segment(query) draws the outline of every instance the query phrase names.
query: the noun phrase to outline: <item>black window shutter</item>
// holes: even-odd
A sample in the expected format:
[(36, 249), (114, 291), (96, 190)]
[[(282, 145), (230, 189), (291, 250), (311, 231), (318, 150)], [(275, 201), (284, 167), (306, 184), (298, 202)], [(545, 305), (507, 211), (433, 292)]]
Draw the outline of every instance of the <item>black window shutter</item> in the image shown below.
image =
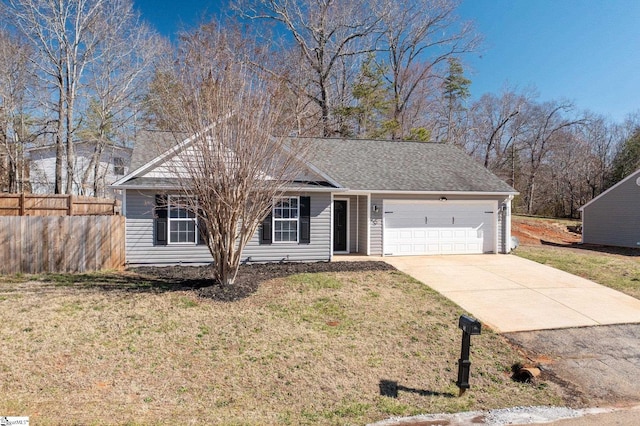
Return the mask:
[(168, 195), (158, 194), (155, 197), (155, 228), (154, 245), (167, 245), (168, 241)]
[(208, 236), (206, 224), (203, 217), (202, 211), (200, 211), (197, 219), (198, 221), (198, 230), (199, 236), (198, 234), (197, 244), (200, 245), (206, 245)]
[(260, 238), (260, 244), (272, 244), (272, 213), (270, 212), (263, 220), (261, 229)]
[(305, 244), (311, 243), (310, 242), (310, 197), (306, 196), (300, 196), (300, 231), (299, 242)]

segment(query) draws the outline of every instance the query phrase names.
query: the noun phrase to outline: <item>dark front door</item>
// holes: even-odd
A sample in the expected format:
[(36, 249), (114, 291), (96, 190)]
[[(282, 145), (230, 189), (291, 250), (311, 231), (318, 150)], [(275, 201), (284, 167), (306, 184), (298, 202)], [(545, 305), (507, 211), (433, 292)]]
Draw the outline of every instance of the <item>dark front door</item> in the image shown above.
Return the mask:
[(333, 231), (333, 250), (336, 252), (347, 252), (347, 200), (334, 200)]

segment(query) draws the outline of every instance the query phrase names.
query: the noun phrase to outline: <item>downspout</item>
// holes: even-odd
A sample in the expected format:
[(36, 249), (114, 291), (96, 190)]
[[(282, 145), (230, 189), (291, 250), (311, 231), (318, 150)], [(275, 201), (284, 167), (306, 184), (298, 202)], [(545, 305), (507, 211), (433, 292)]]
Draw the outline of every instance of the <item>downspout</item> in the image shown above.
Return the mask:
[(370, 192), (367, 196), (367, 239), (366, 256), (370, 256), (371, 231), (371, 195)]
[(505, 203), (506, 204), (506, 208), (504, 220), (505, 220), (505, 254), (509, 254), (512, 250), (511, 243), (512, 238), (511, 237), (511, 202), (514, 196), (510, 194)]
[(356, 253), (359, 253), (359, 200), (360, 196), (356, 194), (355, 200), (356, 198)]
[(579, 244), (584, 244), (584, 227), (585, 219), (584, 221), (585, 215), (585, 211), (584, 207), (580, 209), (581, 215), (581, 243)]
[(128, 263), (127, 254), (128, 253), (127, 224), (127, 192), (126, 188), (122, 190), (122, 197), (121, 214), (124, 218), (125, 221), (124, 232), (125, 254), (124, 252), (125, 263), (125, 267)]
[(331, 192), (330, 203), (330, 244), (329, 248), (330, 252), (329, 261), (333, 261), (334, 233), (334, 194), (335, 193)]

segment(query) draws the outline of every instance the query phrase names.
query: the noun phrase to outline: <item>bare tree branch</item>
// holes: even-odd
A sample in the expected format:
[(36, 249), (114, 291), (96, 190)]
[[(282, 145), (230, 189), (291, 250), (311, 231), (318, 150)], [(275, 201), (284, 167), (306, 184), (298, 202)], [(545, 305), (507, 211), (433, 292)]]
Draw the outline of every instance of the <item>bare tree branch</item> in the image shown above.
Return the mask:
[(292, 187), (303, 168), (302, 149), (283, 138), (273, 136), (287, 111), (274, 89), (256, 77), (247, 66), (236, 60), (232, 47), (239, 41), (231, 41), (217, 26), (210, 24), (189, 35), (183, 34), (181, 48), (173, 70), (168, 70), (166, 90), (160, 93), (159, 114), (175, 126), (173, 130), (177, 141), (185, 134), (193, 135), (185, 147), (177, 150), (166, 166), (171, 175), (177, 178), (184, 203), (190, 211), (195, 212), (206, 228), (204, 238), (213, 258), (214, 276), (224, 285), (230, 285), (234, 282), (243, 250), (272, 206), (274, 199)]

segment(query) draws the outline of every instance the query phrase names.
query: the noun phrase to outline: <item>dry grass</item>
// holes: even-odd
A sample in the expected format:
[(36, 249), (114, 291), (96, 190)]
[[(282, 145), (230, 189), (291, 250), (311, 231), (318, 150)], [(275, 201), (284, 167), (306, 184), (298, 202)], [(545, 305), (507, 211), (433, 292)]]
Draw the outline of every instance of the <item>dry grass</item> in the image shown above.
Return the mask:
[[(499, 336), (488, 331), (472, 338), (471, 390), (458, 399), (455, 384), (461, 336), (457, 323), (460, 309), (419, 283), (398, 272), (345, 272), (297, 275), (264, 282), (255, 294), (231, 303), (198, 298), (193, 291), (154, 287), (146, 278), (129, 273), (97, 275), (92, 279), (56, 276), (44, 280), (25, 277), (0, 280), (0, 339), (2, 350), (0, 361), (0, 415), (28, 415), (35, 424), (362, 424), (392, 416), (434, 412), (448, 412), (530, 404), (562, 404), (557, 388), (553, 383), (523, 384), (510, 381), (510, 365), (524, 360)], [(395, 385), (398, 397), (383, 396)]]
[[(520, 246), (513, 252), (518, 256), (542, 263), (591, 280), (640, 299), (640, 253), (635, 249), (629, 249), (626, 254), (611, 253), (603, 250), (613, 251), (612, 248), (600, 248), (604, 251), (598, 251), (597, 247), (573, 248), (547, 246)], [(621, 253), (626, 251), (620, 248)]]

